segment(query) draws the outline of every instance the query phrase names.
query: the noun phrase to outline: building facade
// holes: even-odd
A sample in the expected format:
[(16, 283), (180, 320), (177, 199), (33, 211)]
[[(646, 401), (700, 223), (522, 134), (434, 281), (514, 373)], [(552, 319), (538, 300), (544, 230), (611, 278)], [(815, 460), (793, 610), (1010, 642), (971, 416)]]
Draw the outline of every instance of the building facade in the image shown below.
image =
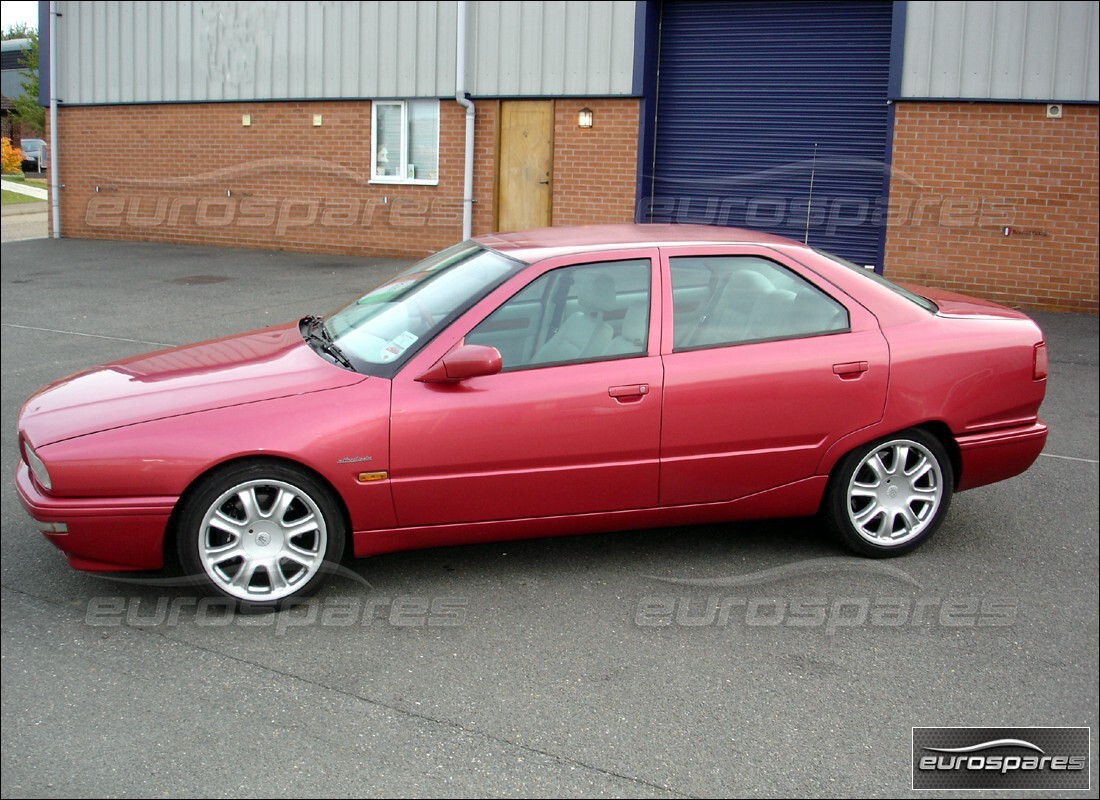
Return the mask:
[[(54, 159), (61, 178), (60, 223), (63, 236), (133, 239), (376, 255), (420, 256), (460, 240), (465, 207), (471, 207), (473, 234), (548, 225), (665, 221), (744, 226), (793, 236), (896, 278), (943, 286), (1029, 307), (1096, 311), (1098, 258), (1098, 4), (1094, 2), (953, 2), (949, 0), (719, 2), (603, 0), (507, 2), (258, 2), (126, 3), (58, 3), (56, 47), (58, 116)], [(473, 149), (466, 152), (466, 110), (459, 98), (474, 106)], [(463, 178), (468, 157), (474, 167), (469, 195)]]

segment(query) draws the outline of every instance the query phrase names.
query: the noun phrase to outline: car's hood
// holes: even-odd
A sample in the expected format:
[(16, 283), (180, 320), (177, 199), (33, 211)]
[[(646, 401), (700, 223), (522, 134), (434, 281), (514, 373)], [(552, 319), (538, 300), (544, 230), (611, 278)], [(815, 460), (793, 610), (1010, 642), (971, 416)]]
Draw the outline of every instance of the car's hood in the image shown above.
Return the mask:
[(961, 317), (982, 317), (1002, 319), (1030, 319), (1023, 312), (1003, 306), (994, 302), (972, 297), (942, 289), (904, 283), (901, 285), (913, 292), (929, 299), (936, 303), (939, 308), (939, 313), (944, 316)]
[(157, 419), (349, 385), (364, 380), (365, 376), (340, 368), (317, 355), (303, 340), (295, 323), (171, 349), (114, 362), (77, 374), (48, 385), (27, 401), (20, 415), (20, 428), (34, 447), (75, 437)]

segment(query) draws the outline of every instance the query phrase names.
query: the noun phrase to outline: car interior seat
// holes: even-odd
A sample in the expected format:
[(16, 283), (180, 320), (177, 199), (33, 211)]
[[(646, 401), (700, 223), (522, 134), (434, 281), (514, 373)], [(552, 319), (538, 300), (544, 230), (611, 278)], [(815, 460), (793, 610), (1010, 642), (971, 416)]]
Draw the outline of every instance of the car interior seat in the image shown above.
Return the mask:
[(716, 292), (714, 302), (710, 303), (686, 342), (686, 346), (702, 346), (741, 341), (747, 338), (746, 332), (756, 309), (764, 298), (774, 291), (771, 282), (761, 274), (750, 270), (739, 270), (729, 275), (722, 287)]
[(647, 301), (638, 301), (631, 304), (627, 309), (622, 325), (620, 334), (612, 339), (605, 353), (607, 355), (625, 355), (645, 352), (646, 346), (645, 338), (647, 330), (649, 305)]
[(582, 272), (576, 276), (575, 283), (580, 310), (567, 317), (553, 336), (537, 349), (531, 363), (544, 363), (561, 362), (603, 355), (614, 335), (613, 327), (604, 320), (604, 314), (615, 307), (616, 298), (613, 278), (607, 274)]

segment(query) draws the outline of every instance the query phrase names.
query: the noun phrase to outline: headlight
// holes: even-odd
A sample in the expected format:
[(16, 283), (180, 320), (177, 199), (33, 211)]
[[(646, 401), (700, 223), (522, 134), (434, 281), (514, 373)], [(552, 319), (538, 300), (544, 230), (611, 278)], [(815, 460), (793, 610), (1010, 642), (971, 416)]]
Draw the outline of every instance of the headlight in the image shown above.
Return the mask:
[(52, 489), (50, 477), (45, 465), (30, 446), (24, 441), (24, 455), (29, 466), (39, 484), (48, 490)]

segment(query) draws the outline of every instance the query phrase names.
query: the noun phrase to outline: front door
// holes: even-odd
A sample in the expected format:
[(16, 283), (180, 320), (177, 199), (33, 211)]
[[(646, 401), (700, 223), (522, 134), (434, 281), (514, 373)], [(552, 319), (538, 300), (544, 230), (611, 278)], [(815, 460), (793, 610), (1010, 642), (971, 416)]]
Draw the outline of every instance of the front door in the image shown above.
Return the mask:
[(499, 214), (497, 227), (501, 232), (551, 226), (551, 186), (553, 135), (553, 101), (519, 101), (503, 101), (501, 105), (500, 160), (498, 179)]
[(391, 449), (391, 485), (399, 523), (402, 527), (606, 512), (653, 507), (657, 505), (663, 369), (657, 349), (659, 324), (653, 250), (616, 253), (616, 260), (581, 263), (557, 262), (494, 309), (476, 310), (459, 323), (465, 343), (495, 346), (503, 355), (504, 371), (447, 385), (418, 382), (416, 378), (441, 354), (427, 348), (408, 363), (392, 382)]

